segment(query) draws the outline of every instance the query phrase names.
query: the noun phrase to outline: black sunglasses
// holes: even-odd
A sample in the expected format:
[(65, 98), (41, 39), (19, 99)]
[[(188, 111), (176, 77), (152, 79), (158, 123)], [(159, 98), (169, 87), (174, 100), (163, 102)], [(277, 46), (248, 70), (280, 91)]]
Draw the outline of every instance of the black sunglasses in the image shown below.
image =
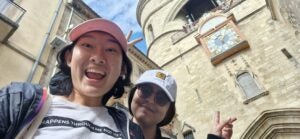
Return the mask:
[[(140, 85), (137, 86), (137, 89), (141, 90), (139, 91), (138, 92), (138, 96), (141, 98), (146, 99), (150, 97), (154, 92), (154, 87), (149, 84), (142, 84)], [(169, 102), (171, 102), (169, 98), (163, 90), (159, 89), (157, 90), (156, 90), (154, 98), (155, 103), (159, 105), (160, 106), (164, 106)]]

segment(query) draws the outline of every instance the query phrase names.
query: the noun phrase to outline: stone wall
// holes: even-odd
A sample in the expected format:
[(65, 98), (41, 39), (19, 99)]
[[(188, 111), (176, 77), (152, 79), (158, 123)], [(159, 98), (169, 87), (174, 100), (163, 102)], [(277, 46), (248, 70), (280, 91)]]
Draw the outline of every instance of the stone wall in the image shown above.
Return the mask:
[[(229, 116), (235, 116), (239, 119), (235, 122), (233, 138), (241, 138), (246, 130), (260, 114), (267, 110), (278, 109), (286, 109), (299, 107), (300, 89), (300, 66), (298, 62), (300, 59), (300, 41), (295, 35), (295, 30), (283, 22), (272, 19), (270, 10), (268, 9), (264, 0), (246, 0), (228, 12), (233, 13), (238, 21), (238, 26), (241, 31), (246, 37), (251, 47), (228, 58), (216, 66), (214, 66), (210, 63), (210, 59), (205, 53), (203, 49), (196, 41), (194, 37), (196, 31), (186, 36), (181, 40), (173, 45), (169, 37), (175, 32), (174, 28), (176, 21), (169, 21), (173, 23), (160, 24), (166, 20), (162, 17), (168, 17), (168, 12), (174, 11), (170, 5), (181, 2), (178, 0), (170, 3), (152, 15), (148, 14), (153, 28), (160, 28), (156, 34), (160, 34), (154, 41), (149, 43), (150, 51), (147, 53), (150, 58), (164, 69), (172, 73), (175, 77), (178, 83), (178, 97), (176, 107), (177, 107), (178, 119), (191, 125), (196, 128), (195, 138), (203, 139), (209, 131), (212, 125), (214, 111), (221, 110), (221, 116), (224, 120)], [(242, 71), (248, 71), (259, 85), (262, 92), (267, 92), (267, 95), (260, 96), (246, 104), (244, 104), (247, 100), (244, 93), (236, 82), (236, 76)], [(281, 52), (284, 47), (294, 57), (289, 59)], [(173, 24), (172, 29), (168, 30), (168, 24)], [(147, 13), (145, 8), (142, 14)], [(248, 10), (245, 10), (245, 5), (247, 5)], [(179, 31), (181, 25), (177, 25)]]
[[(30, 0), (22, 1), (24, 0), (15, 1), (18, 5), (26, 10), (26, 11), (19, 23), (19, 27), (6, 43), (1, 43), (0, 46), (0, 86), (2, 87), (9, 84), (10, 82), (15, 81), (23, 82), (27, 80), (35, 60), (38, 56), (41, 49), (51, 22), (53, 16), (58, 5), (58, 1), (34, 0)], [(44, 50), (44, 51), (39, 64), (33, 78), (33, 83), (38, 83), (42, 75), (49, 53), (51, 49), (48, 44)], [(57, 21), (53, 27), (53, 32), (50, 33), (50, 38), (53, 37), (58, 26)], [(61, 16), (60, 12), (64, 10), (63, 5), (58, 12), (58, 20)], [(49, 39), (48, 42), (52, 40)]]

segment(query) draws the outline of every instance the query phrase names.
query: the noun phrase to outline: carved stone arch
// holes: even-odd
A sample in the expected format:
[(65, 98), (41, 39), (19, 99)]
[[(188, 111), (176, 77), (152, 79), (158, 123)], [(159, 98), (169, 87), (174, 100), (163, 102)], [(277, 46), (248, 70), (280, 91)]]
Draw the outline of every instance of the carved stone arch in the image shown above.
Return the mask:
[(166, 17), (164, 22), (166, 23), (170, 22), (174, 20), (176, 16), (179, 12), (185, 5), (189, 0), (183, 0), (179, 1), (175, 1), (178, 2), (174, 4), (173, 8), (171, 8), (172, 10), (171, 9)]
[(237, 70), (236, 75), (235, 73), (235, 78), (236, 78), (240, 75), (247, 72), (251, 74), (252, 75), (254, 74), (250, 71), (245, 69), (241, 70)]
[[(182, 0), (178, 1), (172, 1), (176, 3), (174, 4), (173, 5), (173, 6), (167, 15), (165, 19), (164, 23), (167, 23), (173, 21), (182, 9), (189, 1), (192, 1), (190, 0)], [(220, 7), (224, 6), (228, 8), (232, 6), (234, 0), (225, 0), (223, 4), (225, 5), (219, 5), (216, 7)], [(213, 9), (215, 10), (211, 9), (213, 11), (209, 11), (208, 13), (213, 12), (217, 12), (215, 11), (222, 12), (215, 9)], [(221, 10), (220, 8), (219, 10)]]
[(242, 135), (241, 138), (244, 139), (269, 139), (290, 138), (299, 138), (300, 128), (300, 109), (298, 108), (284, 108), (282, 109), (276, 109), (264, 111), (252, 122)]
[[(215, 13), (208, 13), (203, 16), (198, 22), (199, 27), (198, 29), (198, 33), (201, 35), (208, 31), (209, 31), (209, 29), (205, 30), (205, 26), (209, 24), (212, 27), (210, 28), (215, 28), (219, 25), (226, 21), (226, 20), (231, 19), (235, 22), (236, 22), (236, 20), (234, 16), (232, 15), (234, 14), (229, 15), (221, 13), (213, 12)], [(220, 21), (212, 23), (207, 23), (212, 21), (212, 19), (216, 19)]]

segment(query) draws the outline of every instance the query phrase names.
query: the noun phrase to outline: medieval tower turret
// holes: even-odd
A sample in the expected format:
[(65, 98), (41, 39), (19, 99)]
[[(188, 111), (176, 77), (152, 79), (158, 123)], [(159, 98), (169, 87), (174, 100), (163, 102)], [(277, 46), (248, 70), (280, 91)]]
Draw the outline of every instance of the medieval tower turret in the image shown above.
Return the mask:
[(300, 63), (300, 41), (299, 37), (300, 21), (299, 10), (300, 2), (296, 0), (283, 1), (279, 0), (160, 0), (140, 0), (137, 9), (137, 19), (143, 30), (147, 44), (148, 50), (147, 56), (161, 67), (174, 75), (178, 84), (178, 93), (176, 103), (178, 118), (181, 122), (180, 127), (174, 127), (173, 134), (180, 138), (181, 134), (186, 138), (203, 139), (212, 127), (214, 112), (221, 111), (221, 118), (225, 120), (228, 116), (235, 116), (239, 119), (234, 124), (234, 133), (233, 138), (252, 139), (264, 138), (289, 139), (299, 138), (300, 126)]

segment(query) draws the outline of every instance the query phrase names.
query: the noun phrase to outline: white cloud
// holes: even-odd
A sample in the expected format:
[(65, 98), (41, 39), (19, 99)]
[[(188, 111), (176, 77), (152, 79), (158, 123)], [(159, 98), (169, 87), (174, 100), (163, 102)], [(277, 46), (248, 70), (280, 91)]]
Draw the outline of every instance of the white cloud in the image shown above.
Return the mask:
[(135, 32), (141, 32), (141, 29), (137, 22), (136, 17), (136, 9), (138, 1), (139, 0), (84, 0), (84, 2), (88, 5), (103, 18), (109, 19), (113, 21), (119, 25), (121, 27), (125, 34), (132, 30)]
[[(88, 5), (97, 13), (103, 18), (111, 20), (120, 26), (124, 33), (126, 34), (131, 30), (133, 30), (133, 34), (131, 38), (132, 39), (138, 38), (139, 37), (143, 37), (141, 29), (136, 19), (136, 11), (138, 0), (82, 0)], [(141, 42), (137, 43), (135, 46), (139, 49), (145, 54), (147, 53), (147, 48), (144, 40)]]

